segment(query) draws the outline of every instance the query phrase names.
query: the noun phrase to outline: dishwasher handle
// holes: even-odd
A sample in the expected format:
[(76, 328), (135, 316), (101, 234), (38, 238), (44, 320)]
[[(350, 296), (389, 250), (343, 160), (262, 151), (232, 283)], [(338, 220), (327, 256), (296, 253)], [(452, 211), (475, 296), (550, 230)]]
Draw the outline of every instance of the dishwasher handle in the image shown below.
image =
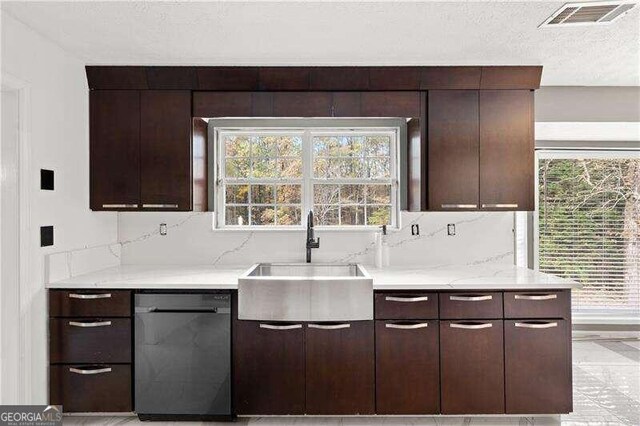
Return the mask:
[(184, 307), (178, 308), (160, 308), (152, 306), (153, 307), (135, 307), (135, 314), (156, 313), (207, 313), (226, 314), (230, 314), (230, 308), (218, 307), (213, 307), (205, 308), (201, 307), (193, 308)]

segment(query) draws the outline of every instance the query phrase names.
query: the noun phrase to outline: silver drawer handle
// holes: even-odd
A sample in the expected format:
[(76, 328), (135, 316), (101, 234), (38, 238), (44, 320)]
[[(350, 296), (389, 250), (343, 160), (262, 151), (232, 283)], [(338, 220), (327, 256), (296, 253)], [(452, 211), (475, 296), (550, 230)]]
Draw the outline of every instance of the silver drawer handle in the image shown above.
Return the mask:
[(558, 326), (558, 322), (538, 323), (516, 322), (515, 327), (525, 328), (538, 329), (542, 329), (553, 328)]
[(428, 323), (408, 324), (400, 324), (388, 323), (384, 325), (386, 328), (397, 329), (402, 329), (406, 330), (417, 329), (426, 328), (428, 327)]
[(479, 329), (490, 328), (492, 327), (492, 323), (471, 324), (451, 323), (450, 326), (451, 328), (468, 329)]
[(273, 330), (285, 330), (300, 329), (302, 328), (302, 324), (285, 325), (283, 325), (259, 324), (259, 328)]
[(535, 295), (526, 295), (516, 294), (513, 299), (522, 300), (534, 300), (532, 301), (548, 300), (557, 299), (557, 294)]
[(399, 302), (410, 302), (408, 303), (415, 302), (428, 301), (430, 297), (426, 296), (412, 297), (402, 297), (388, 296), (384, 298), (386, 301)]
[(519, 204), (515, 203), (498, 203), (492, 204), (494, 203), (490, 203), (488, 204), (482, 204), (482, 208), (517, 208)]
[(112, 368), (106, 368), (88, 369), (84, 369), (74, 368), (72, 367), (68, 370), (73, 373), (85, 375), (91, 375), (107, 373), (112, 372)]
[(130, 209), (137, 208), (138, 208), (138, 204), (102, 204), (102, 208), (116, 208), (127, 209), (132, 208)]
[(449, 299), (453, 301), (481, 301), (492, 300), (492, 295), (484, 295), (482, 296), (450, 296)]
[(478, 207), (478, 205), (476, 204), (441, 204), (441, 208), (450, 209), (474, 209)]
[(145, 208), (169, 208), (176, 209), (180, 206), (177, 204), (143, 204), (142, 207)]
[(87, 299), (96, 299), (111, 298), (111, 293), (97, 294), (82, 294), (71, 293), (67, 296), (70, 298), (77, 299), (89, 300)]
[(309, 328), (325, 330), (333, 330), (350, 328), (350, 324), (347, 323), (345, 324), (325, 325), (321, 324), (309, 324), (308, 327)]
[(80, 327), (88, 328), (91, 327), (96, 327), (111, 326), (113, 322), (109, 321), (89, 322), (85, 322), (69, 321), (69, 326)]

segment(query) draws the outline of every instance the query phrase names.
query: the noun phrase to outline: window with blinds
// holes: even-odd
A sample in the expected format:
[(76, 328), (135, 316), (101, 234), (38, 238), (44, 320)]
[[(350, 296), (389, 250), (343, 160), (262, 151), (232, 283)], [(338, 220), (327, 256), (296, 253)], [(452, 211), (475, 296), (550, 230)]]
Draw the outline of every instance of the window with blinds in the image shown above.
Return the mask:
[(640, 316), (640, 153), (563, 153), (543, 153), (539, 154), (538, 183), (538, 262), (539, 270), (582, 282), (583, 288), (573, 293), (573, 310), (580, 312), (607, 312), (623, 315)]

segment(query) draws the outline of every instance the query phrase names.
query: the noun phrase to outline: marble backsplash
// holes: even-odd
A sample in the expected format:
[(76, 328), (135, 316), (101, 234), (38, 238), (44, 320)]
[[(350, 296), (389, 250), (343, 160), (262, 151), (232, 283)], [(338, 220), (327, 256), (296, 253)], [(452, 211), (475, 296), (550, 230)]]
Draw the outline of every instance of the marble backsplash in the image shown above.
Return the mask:
[[(305, 250), (305, 231), (250, 231), (212, 230), (212, 213), (125, 212), (118, 215), (118, 237), (121, 248), (121, 264), (171, 264), (246, 265), (258, 262), (304, 262)], [(390, 264), (394, 266), (429, 265), (486, 264), (497, 263), (514, 264), (514, 214), (509, 212), (440, 212), (416, 213), (402, 212), (402, 229), (391, 231), (388, 236)], [(374, 233), (362, 231), (339, 231), (317, 230), (316, 234), (321, 240), (320, 248), (313, 250), (313, 262), (359, 262), (367, 264), (374, 264)], [(447, 236), (447, 224), (456, 224), (456, 236)], [(420, 227), (420, 236), (411, 236), (411, 225), (417, 223)], [(160, 223), (167, 223), (167, 235), (159, 235)]]

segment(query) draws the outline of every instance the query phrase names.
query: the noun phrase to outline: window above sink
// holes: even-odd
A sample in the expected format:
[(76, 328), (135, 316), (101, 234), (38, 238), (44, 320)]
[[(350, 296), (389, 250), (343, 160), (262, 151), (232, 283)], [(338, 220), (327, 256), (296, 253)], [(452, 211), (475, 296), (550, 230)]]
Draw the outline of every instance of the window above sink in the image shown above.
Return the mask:
[[(401, 123), (400, 120), (380, 120), (379, 125), (349, 126), (342, 120), (326, 121), (324, 126), (283, 126), (281, 120), (271, 120), (273, 125), (256, 127), (242, 126), (235, 127), (221, 126), (213, 128), (214, 164), (210, 164), (214, 175), (210, 182), (214, 196), (215, 227), (221, 229), (303, 229), (308, 212), (313, 210), (317, 228), (342, 229), (370, 229), (385, 225), (391, 228), (398, 226), (399, 206), (399, 171), (398, 146), (401, 135), (400, 126), (389, 126), (390, 122)], [(375, 124), (377, 120), (367, 120), (369, 124)]]

